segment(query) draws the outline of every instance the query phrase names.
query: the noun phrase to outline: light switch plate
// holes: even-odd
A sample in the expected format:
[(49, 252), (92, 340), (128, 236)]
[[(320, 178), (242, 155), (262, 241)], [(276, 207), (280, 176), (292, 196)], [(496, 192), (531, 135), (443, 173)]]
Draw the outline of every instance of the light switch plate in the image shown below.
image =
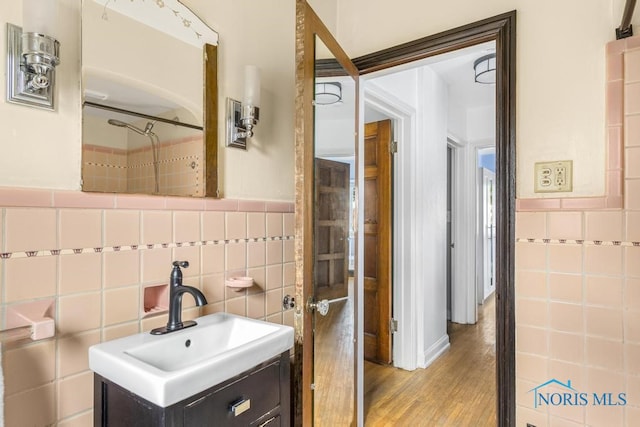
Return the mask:
[(535, 183), (534, 192), (538, 193), (553, 192), (570, 192), (573, 190), (572, 181), (572, 166), (573, 162), (570, 160), (562, 160), (564, 161), (542, 162), (536, 162), (534, 171), (535, 175)]

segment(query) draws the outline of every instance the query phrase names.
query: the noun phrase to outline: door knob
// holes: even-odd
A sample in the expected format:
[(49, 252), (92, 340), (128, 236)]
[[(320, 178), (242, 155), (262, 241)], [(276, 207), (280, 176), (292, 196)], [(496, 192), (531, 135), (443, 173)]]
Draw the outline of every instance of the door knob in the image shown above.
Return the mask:
[(321, 315), (325, 317), (329, 310), (329, 306), (330, 302), (329, 301), (325, 299), (317, 302), (315, 302), (311, 299), (310, 298), (308, 305), (308, 310), (311, 311), (316, 311)]
[(295, 307), (295, 298), (288, 294), (283, 298), (283, 307), (286, 311), (286, 309), (291, 309)]

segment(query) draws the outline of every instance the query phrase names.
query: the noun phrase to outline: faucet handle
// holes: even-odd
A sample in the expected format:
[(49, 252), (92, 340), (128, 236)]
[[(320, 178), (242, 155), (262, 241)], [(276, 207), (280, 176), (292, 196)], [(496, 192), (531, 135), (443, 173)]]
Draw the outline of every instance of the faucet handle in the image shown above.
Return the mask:
[(187, 268), (189, 267), (189, 262), (187, 261), (174, 261), (173, 264), (174, 267), (178, 267)]

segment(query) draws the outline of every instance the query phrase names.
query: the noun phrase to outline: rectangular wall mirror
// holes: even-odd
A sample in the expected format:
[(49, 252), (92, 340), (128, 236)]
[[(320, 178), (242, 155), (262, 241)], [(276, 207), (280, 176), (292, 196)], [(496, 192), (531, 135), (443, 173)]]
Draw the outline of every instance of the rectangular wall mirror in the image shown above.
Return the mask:
[(217, 195), (217, 34), (178, 0), (148, 1), (82, 0), (82, 79), (83, 101), (82, 144), (82, 191), (200, 197)]

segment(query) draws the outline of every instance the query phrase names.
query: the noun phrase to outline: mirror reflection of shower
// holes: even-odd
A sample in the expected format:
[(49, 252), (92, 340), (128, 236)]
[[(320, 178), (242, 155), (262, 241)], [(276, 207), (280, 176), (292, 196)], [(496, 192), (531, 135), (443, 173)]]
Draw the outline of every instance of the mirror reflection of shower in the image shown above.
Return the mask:
[(154, 193), (159, 194), (159, 171), (158, 173), (159, 165), (158, 159), (159, 141), (158, 136), (152, 132), (155, 122), (147, 122), (144, 130), (132, 125), (116, 119), (108, 119), (107, 122), (111, 125), (126, 128), (140, 135), (149, 137), (151, 143), (153, 160), (154, 180)]

